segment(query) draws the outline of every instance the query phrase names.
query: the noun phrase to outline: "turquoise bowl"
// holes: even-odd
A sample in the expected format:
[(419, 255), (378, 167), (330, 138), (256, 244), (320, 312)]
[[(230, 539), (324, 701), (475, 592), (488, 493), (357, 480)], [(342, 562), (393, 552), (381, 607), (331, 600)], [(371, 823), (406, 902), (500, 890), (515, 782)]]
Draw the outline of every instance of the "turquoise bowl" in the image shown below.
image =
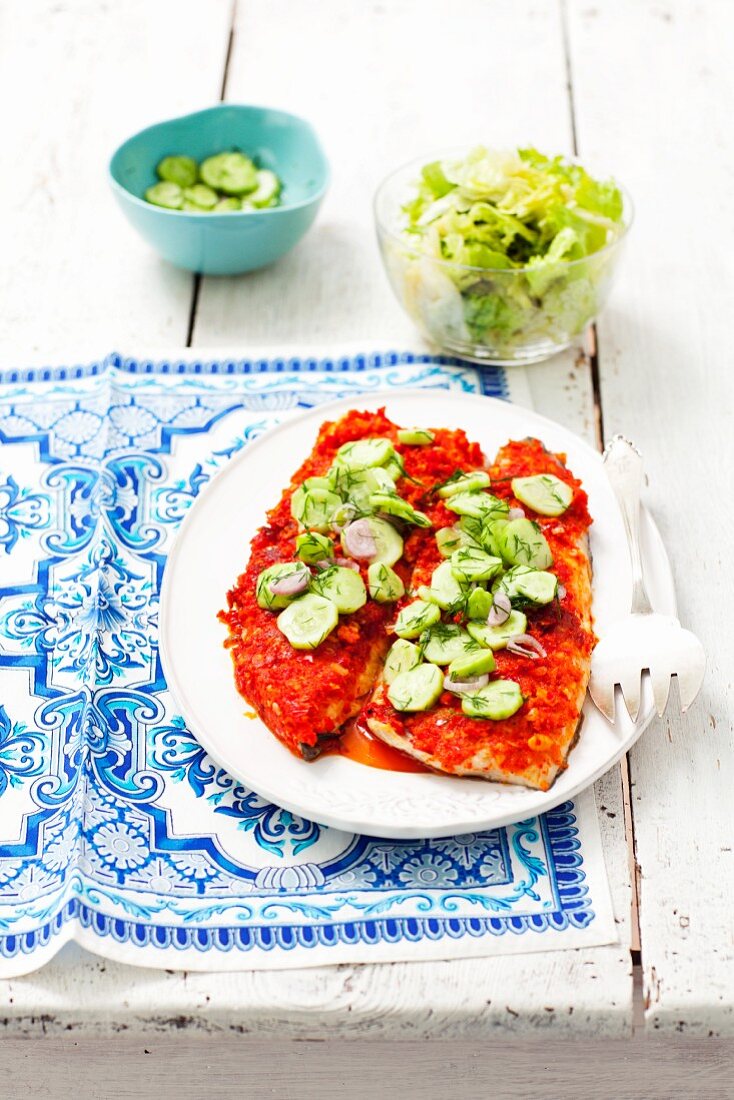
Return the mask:
[[(230, 275), (252, 271), (274, 262), (294, 247), (312, 225), (327, 188), (329, 173), (328, 164), (315, 132), (307, 121), (283, 111), (255, 106), (224, 104), (150, 126), (124, 142), (113, 154), (108, 168), (113, 193), (130, 223), (151, 246), (175, 266), (206, 275)], [(282, 205), (267, 209), (216, 214), (167, 210), (144, 201), (144, 191), (156, 181), (156, 165), (165, 155), (184, 154), (199, 160), (236, 147), (255, 159), (261, 167), (275, 171), (283, 182)]]

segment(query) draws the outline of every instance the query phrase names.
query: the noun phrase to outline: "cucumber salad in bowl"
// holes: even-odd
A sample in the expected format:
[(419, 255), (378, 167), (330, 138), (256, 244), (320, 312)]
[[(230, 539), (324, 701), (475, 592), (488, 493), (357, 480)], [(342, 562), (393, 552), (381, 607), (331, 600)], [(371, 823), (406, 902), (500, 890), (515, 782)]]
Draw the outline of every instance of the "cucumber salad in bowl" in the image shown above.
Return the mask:
[(386, 179), (376, 194), (375, 208), (378, 236), (389, 279), (402, 305), (428, 339), (466, 358), (503, 364), (526, 363), (544, 359), (567, 346), (594, 319), (606, 300), (622, 243), (631, 220), (630, 200), (615, 180), (595, 178), (575, 161), (544, 155), (532, 147), (503, 152), (477, 147), (468, 153), (409, 164)]

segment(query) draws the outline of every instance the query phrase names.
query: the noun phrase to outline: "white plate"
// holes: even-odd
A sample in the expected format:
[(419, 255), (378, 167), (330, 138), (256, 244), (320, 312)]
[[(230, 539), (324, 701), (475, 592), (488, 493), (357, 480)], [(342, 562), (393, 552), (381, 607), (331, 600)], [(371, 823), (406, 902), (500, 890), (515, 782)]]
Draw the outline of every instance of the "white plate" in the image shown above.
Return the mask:
[[(546, 811), (593, 783), (629, 749), (654, 713), (648, 684), (636, 726), (623, 714), (612, 727), (587, 698), (581, 735), (565, 770), (548, 793), (472, 779), (374, 769), (334, 754), (308, 764), (292, 755), (259, 720), (244, 717), (245, 704), (235, 689), (231, 659), (223, 644), (226, 632), (216, 617), (229, 589), (246, 565), (250, 539), (312, 446), (321, 422), (338, 417), (351, 408), (374, 410), (384, 405), (388, 416), (399, 423), (463, 429), (491, 457), (509, 439), (537, 436), (552, 450), (566, 452), (570, 469), (585, 485), (594, 522), (591, 532), (595, 628), (599, 635), (629, 609), (630, 569), (621, 517), (598, 453), (564, 427), (520, 407), (482, 396), (418, 390), (371, 394), (319, 407), (283, 424), (250, 444), (200, 494), (181, 528), (166, 567), (162, 594), (160, 650), (168, 684), (192, 732), (216, 761), (256, 793), (308, 819), (348, 831), (395, 838), (439, 837), (496, 827)], [(643, 515), (642, 533), (647, 582), (657, 610), (675, 613), (675, 600), (671, 572), (659, 534), (648, 516)]]

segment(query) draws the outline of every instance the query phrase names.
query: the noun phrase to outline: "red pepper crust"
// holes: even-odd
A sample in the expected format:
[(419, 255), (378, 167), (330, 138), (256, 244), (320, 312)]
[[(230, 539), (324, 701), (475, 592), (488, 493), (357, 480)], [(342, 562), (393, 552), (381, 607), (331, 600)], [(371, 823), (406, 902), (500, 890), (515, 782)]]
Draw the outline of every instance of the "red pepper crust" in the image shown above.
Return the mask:
[[(361, 716), (373, 733), (437, 770), (548, 789), (564, 765), (577, 733), (590, 670), (590, 659), (595, 639), (591, 625), (591, 572), (587, 533), (591, 522), (584, 490), (565, 465), (564, 456), (550, 454), (537, 439), (510, 443), (501, 449), (490, 472), (492, 480), (491, 492), (507, 500), (511, 506), (521, 506), (512, 493), (511, 478), (550, 472), (574, 488), (573, 502), (560, 518), (548, 518), (529, 513), (540, 525), (553, 553), (552, 569), (567, 592), (560, 606), (555, 603), (528, 614), (528, 630), (540, 640), (548, 656), (534, 661), (502, 650), (496, 653), (496, 677), (518, 681), (526, 701), (513, 717), (500, 721), (469, 718), (462, 713), (460, 700), (446, 691), (431, 711), (402, 716), (390, 704), (380, 683)], [(413, 586), (426, 582), (441, 559), (434, 542), (424, 541), (413, 576)], [(452, 521), (453, 515), (438, 505), (434, 512), (437, 525)]]
[[(458, 468), (469, 468), (485, 464), (479, 446), (470, 443), (463, 432), (437, 431), (435, 443), (428, 447), (404, 447), (397, 442), (397, 427), (380, 411), (373, 413), (351, 411), (338, 421), (323, 424), (311, 454), (297, 471), (277, 506), (268, 514), (268, 522), (253, 538), (248, 566), (227, 596), (228, 609), (219, 615), (230, 631), (226, 644), (233, 658), (236, 686), (271, 731), (293, 751), (308, 757), (317, 756), (316, 744), (338, 735), (341, 726), (359, 711), (363, 699), (378, 678), (386, 652), (392, 640), (387, 628), (394, 618), (395, 605), (369, 601), (356, 613), (341, 617), (339, 626), (314, 652), (295, 651), (277, 627), (275, 614), (257, 606), (254, 589), (259, 572), (272, 564), (294, 559), (297, 525), (289, 513), (292, 493), (306, 477), (324, 475), (340, 446), (347, 442), (372, 436), (389, 437), (402, 457), (408, 474), (422, 484), (402, 480), (400, 493), (416, 504), (427, 487), (450, 476)], [(408, 587), (413, 561), (424, 553), (423, 544), (434, 540), (433, 531), (414, 530), (407, 539), (404, 557), (394, 568)], [(366, 582), (366, 567), (361, 570)]]

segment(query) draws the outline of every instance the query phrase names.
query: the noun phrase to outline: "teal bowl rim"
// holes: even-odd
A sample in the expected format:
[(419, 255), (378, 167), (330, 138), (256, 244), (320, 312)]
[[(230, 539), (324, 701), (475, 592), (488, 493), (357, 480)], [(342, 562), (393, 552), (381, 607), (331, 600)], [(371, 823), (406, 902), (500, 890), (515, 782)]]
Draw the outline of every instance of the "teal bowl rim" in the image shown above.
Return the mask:
[[(147, 126), (131, 135), (118, 145), (110, 156), (107, 166), (108, 180), (113, 191), (121, 193), (126, 199), (147, 210), (179, 218), (206, 218), (208, 222), (231, 223), (240, 218), (267, 215), (282, 215), (290, 211), (308, 207), (322, 199), (328, 188), (331, 177), (330, 164), (316, 130), (308, 120), (291, 112), (265, 105), (225, 102), (179, 116), (169, 117)], [(113, 162), (125, 146), (149, 132), (171, 123), (187, 121), (231, 108), (269, 112), (297, 122), (309, 131), (323, 160), (324, 178), (321, 187), (312, 197), (275, 207), (217, 213), (206, 211), (196, 212), (170, 209), (150, 203), (134, 194), (118, 181), (112, 171)]]

